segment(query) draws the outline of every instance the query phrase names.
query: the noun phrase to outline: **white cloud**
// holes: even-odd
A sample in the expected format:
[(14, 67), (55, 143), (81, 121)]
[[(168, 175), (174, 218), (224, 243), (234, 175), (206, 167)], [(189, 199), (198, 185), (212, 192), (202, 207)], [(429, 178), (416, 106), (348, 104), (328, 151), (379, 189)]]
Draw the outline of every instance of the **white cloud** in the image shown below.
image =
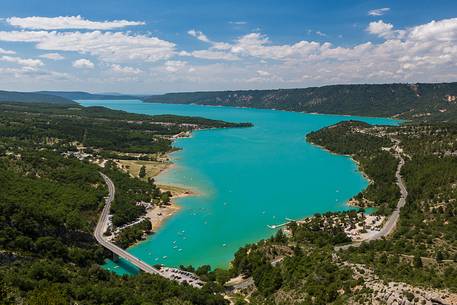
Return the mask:
[(390, 8), (378, 8), (380, 9), (375, 9), (368, 11), (368, 15), (371, 16), (381, 16), (388, 12), (389, 10), (390, 12)]
[(169, 60), (171, 61), (166, 61), (164, 66), (166, 71), (173, 73), (180, 71), (187, 67), (187, 62), (183, 61), (173, 61)]
[(320, 31), (316, 31), (315, 33), (319, 36), (323, 37), (327, 37), (327, 34), (324, 33)]
[(25, 31), (0, 31), (0, 41), (21, 42), (30, 42), (35, 44), (37, 49), (52, 51), (71, 51), (96, 56), (105, 61), (110, 62), (143, 61), (152, 62), (170, 58), (175, 52), (174, 48), (176, 44), (156, 38), (144, 35), (133, 35), (128, 33), (116, 32), (103, 32), (99, 31), (85, 32)]
[(143, 72), (142, 70), (137, 68), (127, 66), (123, 66), (116, 64), (112, 64), (111, 67), (112, 71), (119, 73), (131, 75), (141, 74), (139, 73)]
[(16, 52), (11, 50), (6, 50), (2, 48), (0, 48), (0, 54), (6, 54), (11, 55), (16, 54)]
[(209, 43), (211, 42), (208, 38), (203, 32), (192, 29), (187, 32), (189, 35), (194, 37), (203, 42)]
[(199, 50), (188, 53), (187, 54), (196, 58), (212, 60), (226, 60), (230, 61), (237, 60), (240, 58), (234, 54), (226, 52), (217, 51), (211, 50)]
[(304, 58), (314, 53), (323, 47), (327, 47), (326, 43), (322, 45), (317, 42), (302, 41), (289, 45), (272, 45), (268, 37), (259, 33), (250, 33), (239, 38), (231, 49), (232, 52), (239, 55), (246, 55), (263, 59), (286, 60), (291, 60), (295, 58)]
[(385, 23), (384, 21), (380, 20), (375, 22), (370, 22), (367, 28), (366, 27), (366, 31), (372, 34), (376, 35), (380, 37), (387, 38), (392, 37), (394, 33), (394, 29), (393, 31), (394, 26), (393, 25), (389, 23)]
[(52, 60), (63, 60), (65, 57), (58, 53), (45, 53), (47, 54), (43, 54), (38, 57)]
[(0, 57), (0, 61), (5, 62), (19, 64), (19, 65), (28, 67), (33, 68), (39, 67), (44, 65), (42, 61), (38, 59), (34, 59), (17, 57), (7, 56), (6, 55)]
[(411, 39), (419, 40), (423, 41), (428, 40), (436, 40), (446, 42), (446, 41), (457, 40), (457, 18), (452, 18), (439, 21), (434, 20), (426, 24), (414, 27), (409, 31), (409, 35)]
[(41, 17), (35, 16), (22, 18), (20, 17), (15, 17), (7, 18), (6, 22), (13, 26), (25, 29), (32, 29), (36, 30), (40, 29), (45, 30), (80, 29), (91, 30), (107, 30), (121, 28), (129, 26), (133, 26), (144, 25), (144, 22), (136, 21), (119, 20), (107, 21), (93, 21), (85, 19), (78, 15), (79, 16)]
[[(309, 40), (302, 40), (285, 43), (276, 43), (263, 33), (257, 32), (248, 33), (233, 40), (215, 41), (200, 31), (195, 30), (188, 34), (207, 43), (207, 47), (197, 50), (181, 48), (177, 51), (174, 43), (145, 35), (136, 35), (129, 32), (27, 31), (0, 31), (0, 41), (32, 43), (37, 49), (53, 52), (76, 52), (87, 58), (96, 58), (100, 66), (109, 69), (94, 69), (79, 83), (70, 86), (87, 86), (86, 90), (93, 89), (94, 84), (99, 84), (99, 90), (120, 91), (120, 80), (126, 91), (144, 92), (144, 88), (158, 88), (162, 90), (190, 90), (287, 87), (299, 87), (339, 83), (353, 83), (449, 81), (457, 79), (457, 18), (433, 21), (408, 28), (400, 28), (381, 20), (368, 24), (365, 30), (373, 36), (373, 41), (368, 41), (348, 47)], [(31, 75), (40, 75), (42, 69), (21, 66), (20, 68), (0, 67), (1, 71)], [(137, 78), (137, 73), (147, 73), (148, 77)], [(0, 75), (2, 86), (7, 78)], [(363, 29), (361, 25), (353, 30), (359, 31)], [(110, 82), (113, 87), (108, 89)], [(209, 60), (194, 60), (193, 58)]]
[(92, 69), (96, 66), (90, 60), (82, 58), (82, 59), (75, 60), (72, 64), (73, 67), (80, 69)]
[[(2, 83), (7, 82), (11, 82), (17, 84), (19, 83), (20, 88), (19, 86), (18, 90), (24, 90), (24, 81), (28, 81), (34, 84), (37, 84), (37, 80), (49, 80), (53, 82), (58, 81), (75, 79), (70, 74), (53, 71), (36, 69), (31, 67), (23, 66), (19, 68), (6, 68), (0, 67), (0, 79)], [(44, 88), (37, 87), (36, 90), (41, 90)], [(16, 81), (20, 78), (20, 82)]]
[[(385, 39), (382, 43), (365, 42), (351, 47), (335, 46), (328, 42), (300, 41), (288, 44), (274, 44), (267, 36), (260, 33), (250, 33), (240, 37), (233, 42), (218, 42), (225, 45), (224, 49), (218, 51), (218, 56), (236, 55), (238, 61), (228, 65), (210, 65), (214, 69), (220, 69), (209, 74), (208, 70), (196, 67), (193, 75), (188, 77), (189, 81), (197, 79), (199, 83), (204, 79), (208, 82), (218, 80), (222, 83), (243, 87), (246, 82), (258, 84), (274, 84), (290, 86), (316, 85), (334, 83), (369, 82), (442, 81), (455, 79), (457, 75), (457, 18), (428, 23), (405, 29), (396, 29), (393, 24), (380, 21), (370, 23), (366, 30), (370, 33)], [(186, 51), (181, 55), (193, 56), (213, 54), (215, 45), (211, 45), (207, 50), (201, 50), (195, 54)], [(230, 71), (239, 75), (227, 81), (222, 79), (222, 74), (231, 75)], [(269, 70), (265, 72), (264, 68), (267, 61)], [(257, 73), (252, 77), (252, 71)]]

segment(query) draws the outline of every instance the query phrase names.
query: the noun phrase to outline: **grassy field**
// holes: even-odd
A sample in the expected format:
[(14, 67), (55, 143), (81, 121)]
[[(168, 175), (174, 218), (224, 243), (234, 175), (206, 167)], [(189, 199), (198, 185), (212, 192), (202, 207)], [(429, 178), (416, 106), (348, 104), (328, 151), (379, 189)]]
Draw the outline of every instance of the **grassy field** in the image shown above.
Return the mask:
[(146, 174), (145, 179), (156, 176), (173, 164), (170, 162), (149, 161), (137, 160), (119, 160), (115, 162), (119, 165), (118, 166), (132, 175), (132, 176), (137, 177), (142, 166), (145, 166), (146, 170)]

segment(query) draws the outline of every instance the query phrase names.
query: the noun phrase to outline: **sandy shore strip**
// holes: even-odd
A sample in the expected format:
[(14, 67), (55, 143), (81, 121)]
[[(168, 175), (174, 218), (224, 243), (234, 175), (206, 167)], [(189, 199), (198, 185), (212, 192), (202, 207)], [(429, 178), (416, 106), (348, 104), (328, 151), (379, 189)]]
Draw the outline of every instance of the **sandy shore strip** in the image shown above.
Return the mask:
[(172, 216), (182, 208), (176, 204), (172, 204), (170, 205), (155, 206), (147, 210), (146, 217), (150, 220), (152, 227), (152, 231), (156, 232), (165, 222), (166, 220)]
[[(172, 216), (178, 212), (181, 208), (176, 202), (176, 199), (184, 197), (201, 195), (200, 193), (187, 187), (183, 186), (172, 185), (156, 183), (157, 187), (163, 192), (169, 191), (172, 196), (169, 204), (157, 205), (153, 205), (149, 208), (147, 208), (145, 218), (150, 220), (152, 227), (152, 231), (155, 232)], [(146, 180), (152, 178), (156, 179), (160, 175), (176, 167), (176, 164), (170, 161), (169, 153), (164, 153), (153, 156), (155, 160), (146, 160), (130, 159), (132, 160), (116, 159), (113, 160), (118, 167), (120, 169), (134, 177), (138, 178), (140, 170), (144, 165), (145, 171), (145, 175), (142, 179)], [(139, 157), (139, 155), (131, 155), (134, 157)]]
[(172, 195), (171, 201), (169, 205), (154, 206), (147, 210), (146, 217), (150, 220), (152, 227), (152, 231), (156, 232), (166, 221), (180, 210), (181, 210), (181, 206), (177, 205), (175, 201), (176, 199), (190, 196), (194, 196), (198, 195), (198, 193), (182, 187), (169, 185), (157, 185), (163, 191), (171, 191)]

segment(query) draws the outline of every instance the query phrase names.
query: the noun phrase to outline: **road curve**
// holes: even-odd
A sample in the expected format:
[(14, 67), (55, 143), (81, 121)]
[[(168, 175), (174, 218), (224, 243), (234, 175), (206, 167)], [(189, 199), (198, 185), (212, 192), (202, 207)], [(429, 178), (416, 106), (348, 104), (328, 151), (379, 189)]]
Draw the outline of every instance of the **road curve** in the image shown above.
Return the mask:
[(112, 201), (114, 200), (115, 192), (115, 187), (113, 183), (109, 177), (102, 173), (100, 173), (108, 187), (109, 194), (105, 201), (105, 205), (101, 214), (98, 222), (94, 232), (94, 235), (99, 244), (106, 248), (121, 258), (122, 258), (134, 265), (144, 272), (162, 275), (160, 271), (127, 252), (121, 248), (112, 243), (105, 240), (103, 234), (105, 232), (108, 225), (108, 218), (111, 206)]
[(385, 237), (392, 233), (395, 228), (400, 216), (400, 209), (406, 204), (406, 200), (408, 193), (403, 179), (401, 175), (401, 170), (405, 163), (404, 159), (399, 151), (399, 141), (395, 141), (396, 143), (395, 149), (398, 152), (394, 155), (399, 159), (399, 163), (395, 174), (396, 178), (396, 183), (400, 190), (400, 196), (399, 200), (395, 209), (389, 217), (383, 227), (380, 231), (369, 238), (361, 242), (357, 242), (345, 245), (339, 246), (335, 246), (334, 250), (342, 250), (347, 249), (350, 247), (356, 247), (360, 246), (364, 242), (368, 242), (373, 240), (377, 240)]
[(158, 270), (145, 262), (127, 252), (104, 238), (103, 234), (106, 230), (108, 226), (109, 215), (111, 204), (114, 199), (115, 193), (115, 185), (109, 177), (100, 172), (100, 174), (104, 180), (109, 190), (109, 194), (105, 201), (105, 204), (94, 232), (94, 236), (98, 242), (100, 244), (112, 252), (119, 257), (131, 263), (141, 270), (147, 273), (156, 274), (165, 278), (171, 280), (181, 283), (186, 283), (196, 288), (200, 288), (205, 284), (197, 276), (189, 272), (187, 272), (174, 268), (162, 268), (162, 270)]

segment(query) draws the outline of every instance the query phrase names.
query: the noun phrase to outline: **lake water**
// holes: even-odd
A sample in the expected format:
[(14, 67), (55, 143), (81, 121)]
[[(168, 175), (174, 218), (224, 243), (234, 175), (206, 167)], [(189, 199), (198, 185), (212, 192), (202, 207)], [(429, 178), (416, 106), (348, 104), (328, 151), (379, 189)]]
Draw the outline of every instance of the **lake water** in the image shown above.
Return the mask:
[[(176, 167), (157, 177), (158, 182), (189, 186), (199, 191), (203, 195), (178, 199), (177, 203), (182, 206), (181, 211), (168, 220), (160, 230), (144, 241), (127, 250), (150, 264), (163, 264), (168, 266), (191, 265), (196, 266), (208, 264), (214, 267), (227, 267), (235, 252), (242, 246), (270, 236), (276, 232), (266, 226), (283, 223), (288, 219), (299, 219), (319, 212), (348, 210), (346, 201), (366, 187), (367, 182), (349, 157), (331, 154), (306, 142), (305, 134), (344, 120), (356, 119), (373, 124), (398, 124), (392, 119), (354, 117), (331, 115), (319, 115), (269, 110), (191, 105), (172, 105), (143, 103), (139, 101), (78, 101), (85, 106), (102, 106), (135, 113), (150, 114), (171, 114), (197, 116), (234, 122), (253, 122), (254, 128), (221, 129), (196, 131), (191, 138), (179, 139), (174, 145), (183, 149), (171, 155)], [(131, 273), (136, 271), (122, 261), (119, 265), (109, 261), (105, 267), (118, 273)]]

